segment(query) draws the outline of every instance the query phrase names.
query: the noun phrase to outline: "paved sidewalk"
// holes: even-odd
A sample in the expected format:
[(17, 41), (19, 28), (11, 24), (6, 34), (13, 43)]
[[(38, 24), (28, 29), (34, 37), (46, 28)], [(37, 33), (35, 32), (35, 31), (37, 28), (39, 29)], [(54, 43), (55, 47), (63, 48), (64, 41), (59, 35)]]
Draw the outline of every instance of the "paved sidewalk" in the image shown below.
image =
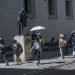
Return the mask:
[(62, 57), (58, 57), (47, 59), (45, 59), (41, 60), (41, 64), (37, 65), (37, 63), (36, 65), (37, 61), (28, 61), (21, 65), (16, 65), (15, 62), (9, 62), (9, 66), (5, 66), (5, 63), (0, 63), (0, 69), (4, 68), (7, 69), (5, 68), (12, 69), (45, 69), (59, 66), (70, 63), (74, 61), (75, 61), (75, 57), (74, 59), (72, 55), (68, 55), (70, 56), (65, 56), (65, 59), (60, 58)]

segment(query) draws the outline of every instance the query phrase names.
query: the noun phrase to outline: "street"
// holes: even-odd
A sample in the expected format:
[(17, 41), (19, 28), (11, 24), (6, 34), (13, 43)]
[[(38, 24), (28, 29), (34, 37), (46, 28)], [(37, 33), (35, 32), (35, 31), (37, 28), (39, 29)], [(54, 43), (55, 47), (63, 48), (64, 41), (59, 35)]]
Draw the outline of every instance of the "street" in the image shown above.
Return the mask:
[[(35, 70), (38, 71), (38, 73), (30, 73), (35, 71), (33, 70), (35, 69), (0, 69), (0, 75), (75, 75), (75, 63), (67, 65), (60, 67), (51, 69), (47, 69), (43, 71), (38, 70), (40, 69)], [(39, 71), (40, 71), (41, 72), (39, 72)]]
[(50, 70), (43, 72), (39, 74), (35, 74), (38, 75), (75, 75), (75, 70), (66, 70), (54, 69), (50, 69)]
[[(65, 59), (61, 59), (60, 55), (59, 54), (59, 50), (55, 50), (57, 51), (53, 51), (49, 52), (51, 51), (46, 51), (44, 52), (44, 56), (42, 60), (41, 59), (41, 64), (40, 65), (36, 65), (37, 60), (36, 62), (36, 60), (29, 61), (28, 60), (25, 64), (19, 65), (14, 64), (14, 62), (9, 62), (10, 65), (9, 66), (5, 66), (5, 63), (0, 63), (0, 75), (53, 75), (51, 74), (55, 75), (59, 74), (60, 75), (68, 75), (66, 74), (71, 75), (75, 75), (74, 73), (75, 71), (74, 72), (75, 68), (75, 60), (72, 56), (71, 54), (70, 54), (66, 56), (65, 55)], [(70, 50), (69, 48), (69, 53), (71, 51), (72, 52), (71, 48)]]

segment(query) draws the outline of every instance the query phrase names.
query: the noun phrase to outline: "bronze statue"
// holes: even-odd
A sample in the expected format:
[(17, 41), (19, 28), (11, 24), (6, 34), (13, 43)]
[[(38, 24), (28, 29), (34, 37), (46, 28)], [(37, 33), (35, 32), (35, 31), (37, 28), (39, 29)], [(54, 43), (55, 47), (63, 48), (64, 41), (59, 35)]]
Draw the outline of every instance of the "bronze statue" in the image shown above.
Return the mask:
[(19, 31), (19, 35), (23, 34), (23, 30), (24, 28), (27, 24), (27, 15), (24, 8), (21, 8), (23, 9), (19, 12), (18, 17), (18, 25)]

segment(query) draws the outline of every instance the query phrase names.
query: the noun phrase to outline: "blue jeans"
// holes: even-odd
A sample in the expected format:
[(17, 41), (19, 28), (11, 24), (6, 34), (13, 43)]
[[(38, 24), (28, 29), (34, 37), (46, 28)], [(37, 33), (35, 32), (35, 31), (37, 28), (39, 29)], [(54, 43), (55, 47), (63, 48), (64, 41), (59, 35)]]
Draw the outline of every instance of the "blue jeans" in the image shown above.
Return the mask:
[(33, 59), (35, 59), (35, 58), (40, 60), (42, 56), (40, 51), (38, 50), (34, 50), (32, 51)]
[(41, 52), (37, 49), (35, 49), (35, 54), (37, 58), (38, 63), (40, 63), (41, 56)]
[(73, 56), (75, 56), (75, 46), (73, 46)]

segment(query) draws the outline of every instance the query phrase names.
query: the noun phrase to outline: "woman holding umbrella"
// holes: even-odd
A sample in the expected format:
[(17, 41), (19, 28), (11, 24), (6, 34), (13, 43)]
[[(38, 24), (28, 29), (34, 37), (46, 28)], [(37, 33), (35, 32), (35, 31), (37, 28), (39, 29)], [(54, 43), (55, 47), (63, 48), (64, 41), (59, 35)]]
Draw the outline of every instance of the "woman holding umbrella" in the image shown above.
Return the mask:
[(30, 54), (34, 48), (35, 49), (35, 53), (36, 53), (38, 63), (37, 64), (41, 63), (40, 62), (41, 56), (41, 49), (42, 49), (40, 44), (38, 38), (35, 38), (35, 40), (34, 44), (29, 52)]

